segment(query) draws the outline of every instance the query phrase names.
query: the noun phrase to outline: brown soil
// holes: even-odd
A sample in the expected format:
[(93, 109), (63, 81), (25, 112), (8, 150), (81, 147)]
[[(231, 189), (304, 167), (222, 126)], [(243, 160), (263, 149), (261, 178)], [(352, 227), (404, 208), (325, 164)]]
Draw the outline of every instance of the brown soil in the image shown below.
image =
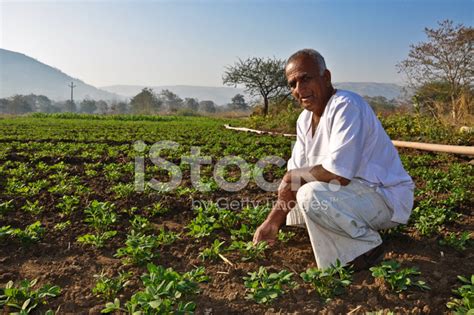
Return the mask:
[[(198, 257), (200, 250), (212, 243), (213, 237), (198, 241), (184, 234), (181, 239), (172, 244), (161, 248), (159, 258), (152, 260), (155, 264), (173, 268), (181, 272), (190, 270), (199, 265), (204, 265), (211, 280), (200, 285), (202, 292), (194, 297), (198, 314), (258, 314), (287, 313), (310, 314), (318, 313), (327, 314), (345, 313), (362, 314), (369, 311), (390, 310), (399, 313), (447, 313), (446, 303), (452, 295), (452, 289), (458, 287), (457, 275), (470, 275), (474, 269), (474, 251), (470, 248), (463, 252), (438, 245), (438, 238), (422, 238), (412, 229), (384, 235), (386, 250), (384, 258), (400, 260), (403, 267), (416, 266), (431, 289), (427, 291), (412, 289), (400, 294), (394, 293), (383, 283), (374, 279), (369, 271), (362, 271), (354, 274), (353, 281), (344, 295), (335, 298), (326, 304), (320, 301), (313, 289), (299, 278), (299, 274), (315, 264), (308, 237), (304, 229), (285, 227), (297, 234), (286, 244), (278, 243), (266, 252), (266, 258), (256, 262), (241, 262), (237, 253), (223, 253), (235, 266), (230, 266), (222, 261), (202, 262)], [(7, 240), (0, 244), (0, 286), (4, 285), (10, 280), (16, 281), (38, 278), (41, 285), (48, 283), (59, 285), (62, 290), (61, 296), (49, 300), (48, 305), (42, 306), (35, 312), (42, 313), (48, 309), (56, 310), (58, 314), (98, 314), (106, 303), (91, 293), (96, 281), (93, 275), (104, 271), (111, 276), (122, 270), (132, 271), (135, 275), (131, 284), (118, 296), (123, 302), (140, 288), (139, 276), (146, 270), (142, 267), (123, 266), (120, 260), (114, 257), (115, 252), (124, 242), (127, 228), (125, 215), (121, 215), (120, 222), (114, 227), (120, 232), (103, 249), (95, 249), (90, 246), (82, 246), (76, 242), (76, 237), (92, 231), (83, 221), (84, 217), (78, 212), (72, 214), (70, 227), (60, 232), (53, 229), (54, 225), (64, 220), (56, 211), (54, 205), (58, 197), (42, 191), (37, 198), (46, 210), (36, 217), (19, 210), (25, 202), (25, 197), (14, 197), (15, 210), (0, 220), (0, 226), (7, 225), (23, 227), (40, 219), (47, 231), (43, 239), (38, 243), (26, 246), (15, 241)], [(298, 282), (299, 288), (292, 290), (269, 306), (257, 304), (246, 299), (243, 277), (249, 272), (256, 271), (260, 265), (268, 267), (270, 271), (288, 270), (295, 273), (294, 279)], [(165, 215), (150, 218), (156, 226), (179, 232), (185, 232), (185, 227), (192, 218), (191, 201), (187, 198), (153, 195), (136, 197), (115, 201), (118, 209), (127, 209), (133, 206), (144, 207), (160, 199), (171, 211)], [(248, 189), (245, 195), (238, 196), (230, 193), (221, 193), (202, 198), (215, 200), (220, 197), (255, 200), (274, 199), (274, 195), (261, 192), (255, 189)], [(474, 215), (466, 212), (459, 221), (446, 227), (451, 231), (474, 231)], [(93, 179), (88, 185), (93, 191), (89, 198), (108, 201), (107, 183)], [(220, 237), (230, 244), (229, 233), (219, 233)], [(13, 199), (0, 192), (0, 202)], [(89, 200), (81, 200), (82, 208)], [(79, 169), (72, 167), (73, 173)], [(73, 164), (79, 161), (69, 161)]]

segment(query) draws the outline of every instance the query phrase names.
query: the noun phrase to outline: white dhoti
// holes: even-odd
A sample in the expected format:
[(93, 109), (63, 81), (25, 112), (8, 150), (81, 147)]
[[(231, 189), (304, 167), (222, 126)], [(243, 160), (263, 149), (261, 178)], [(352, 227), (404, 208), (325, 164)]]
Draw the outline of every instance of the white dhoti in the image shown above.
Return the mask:
[(382, 197), (375, 189), (356, 180), (352, 180), (349, 185), (337, 187), (338, 191), (332, 191), (333, 187), (326, 183), (316, 181), (305, 184), (297, 192), (297, 206), (287, 215), (287, 225), (306, 226), (315, 258), (319, 268), (326, 268), (335, 263), (338, 258), (344, 265), (381, 244), (382, 240), (378, 230), (395, 227), (398, 223), (390, 221), (394, 212), (386, 204)]

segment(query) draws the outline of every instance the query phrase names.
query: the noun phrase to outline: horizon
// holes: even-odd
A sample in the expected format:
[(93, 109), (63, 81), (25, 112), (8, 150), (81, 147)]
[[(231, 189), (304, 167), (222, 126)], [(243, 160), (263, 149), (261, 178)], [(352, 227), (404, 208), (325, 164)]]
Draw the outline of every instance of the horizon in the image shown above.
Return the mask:
[(323, 1), (278, 2), (258, 1), (223, 2), (209, 1), (192, 2), (184, 1), (169, 2), (165, 1), (92, 1), (24, 2), (0, 1), (1, 27), (0, 48), (23, 54), (84, 82), (100, 88), (117, 85), (152, 86), (192, 86), (225, 87), (221, 79), (226, 66), (233, 65), (238, 58), (259, 57), (273, 57), (285, 59), (296, 50), (307, 47), (315, 48), (324, 56), (335, 83), (392, 83), (405, 86), (403, 75), (397, 73), (394, 65), (407, 57), (410, 45), (425, 40), (424, 27), (436, 28), (439, 21), (447, 19), (470, 26), (473, 20), (474, 2), (462, 0), (452, 1), (387, 1), (383, 3), (368, 0), (355, 2), (342, 0), (333, 2)]

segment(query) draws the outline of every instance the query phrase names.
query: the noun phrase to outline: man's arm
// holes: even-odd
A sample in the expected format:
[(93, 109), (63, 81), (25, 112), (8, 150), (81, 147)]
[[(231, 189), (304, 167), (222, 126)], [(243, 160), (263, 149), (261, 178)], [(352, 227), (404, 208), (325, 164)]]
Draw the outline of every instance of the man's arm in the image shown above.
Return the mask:
[(337, 181), (343, 186), (349, 184), (350, 180), (347, 179), (325, 170), (320, 164), (312, 167), (308, 167), (290, 170), (284, 176), (281, 184), (278, 190), (278, 198), (276, 203), (264, 222), (258, 227), (254, 235), (254, 243), (261, 241), (266, 241), (271, 244), (275, 241), (280, 228), (284, 223), (288, 214), (296, 204), (296, 193), (301, 186), (312, 181), (319, 181), (326, 182)]

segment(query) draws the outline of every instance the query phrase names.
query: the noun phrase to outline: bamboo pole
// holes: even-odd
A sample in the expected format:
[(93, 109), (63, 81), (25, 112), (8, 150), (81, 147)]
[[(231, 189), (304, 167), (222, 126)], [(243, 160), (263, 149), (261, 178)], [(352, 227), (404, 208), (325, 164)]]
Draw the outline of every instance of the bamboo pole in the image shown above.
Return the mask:
[[(410, 148), (427, 151), (441, 152), (464, 155), (474, 155), (474, 146), (461, 146), (449, 145), (437, 144), (414, 142), (391, 140), (395, 147)], [(241, 127), (232, 127), (226, 124), (224, 125), (226, 129), (249, 132), (260, 134), (275, 135), (280, 135), (288, 137), (296, 137), (296, 134), (290, 134), (264, 131), (252, 129)]]

